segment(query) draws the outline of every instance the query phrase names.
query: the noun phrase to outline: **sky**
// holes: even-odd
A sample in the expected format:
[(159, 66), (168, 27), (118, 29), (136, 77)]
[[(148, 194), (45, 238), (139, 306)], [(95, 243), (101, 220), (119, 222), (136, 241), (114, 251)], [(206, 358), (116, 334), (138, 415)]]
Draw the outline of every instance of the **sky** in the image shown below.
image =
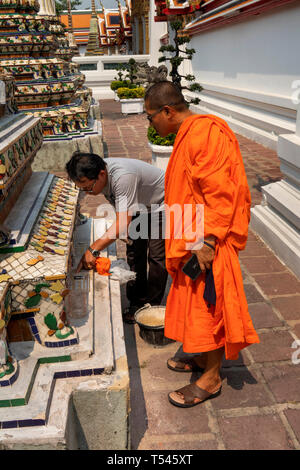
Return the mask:
[[(117, 8), (118, 6), (118, 4), (116, 0), (102, 0), (102, 2), (105, 8)], [(81, 6), (79, 6), (75, 9), (84, 9), (91, 8), (91, 0), (82, 0)], [(95, 3), (96, 9), (101, 9), (100, 4), (98, 0), (95, 0)], [(121, 0), (121, 5), (125, 5), (125, 1)]]

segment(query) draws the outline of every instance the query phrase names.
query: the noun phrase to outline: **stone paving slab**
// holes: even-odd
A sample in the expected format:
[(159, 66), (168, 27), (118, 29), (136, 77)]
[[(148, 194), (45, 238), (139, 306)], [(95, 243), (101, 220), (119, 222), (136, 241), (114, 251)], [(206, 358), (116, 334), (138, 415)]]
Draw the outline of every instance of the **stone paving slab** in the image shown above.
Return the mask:
[(265, 302), (260, 302), (253, 304), (249, 304), (249, 310), (255, 329), (268, 328), (284, 326), (284, 321), (278, 318), (278, 317), (270, 305)]
[(294, 445), (278, 415), (254, 415), (252, 416), (244, 416), (229, 418), (218, 418), (222, 438), (227, 449), (236, 450), (290, 450), (295, 449)]
[(300, 366), (288, 364), (282, 364), (284, 365), (269, 366), (265, 365), (262, 371), (264, 377), (266, 382), (278, 403), (293, 402), (298, 403), (300, 400)]
[[(182, 348), (180, 343), (172, 343), (160, 348), (148, 344), (140, 338), (138, 325), (125, 325), (124, 329), (130, 376), (131, 398), (130, 426), (131, 430), (131, 449), (152, 450), (259, 449), (278, 450), (300, 449), (300, 351), (292, 347), (293, 342), (300, 337), (300, 298), (299, 281), (253, 231), (249, 230), (248, 242), (245, 250), (240, 255), (245, 290), (251, 315), (261, 342), (243, 350), (237, 361), (223, 361), (221, 373), (223, 384), (222, 394), (215, 399), (190, 409), (176, 408), (169, 403), (167, 397), (169, 392), (197, 379), (197, 373), (178, 373), (168, 370), (166, 360)], [(121, 116), (120, 104), (111, 100), (101, 101), (101, 107), (106, 156), (136, 158), (151, 162), (151, 154), (147, 141), (147, 120), (145, 115)], [(242, 154), (252, 198), (252, 205), (261, 204), (261, 186), (282, 178), (277, 153), (237, 134)], [(98, 205), (107, 201), (102, 197), (85, 196), (81, 203), (81, 211), (95, 215)], [(117, 246), (118, 257), (125, 257), (125, 245), (121, 241)], [(291, 362), (293, 352), (299, 360), (299, 364)]]
[(291, 348), (294, 339), (289, 331), (280, 331), (271, 328), (267, 331), (259, 332), (260, 343), (251, 345), (248, 349), (253, 358), (255, 362), (262, 363), (277, 361), (287, 361), (291, 360), (292, 349)]

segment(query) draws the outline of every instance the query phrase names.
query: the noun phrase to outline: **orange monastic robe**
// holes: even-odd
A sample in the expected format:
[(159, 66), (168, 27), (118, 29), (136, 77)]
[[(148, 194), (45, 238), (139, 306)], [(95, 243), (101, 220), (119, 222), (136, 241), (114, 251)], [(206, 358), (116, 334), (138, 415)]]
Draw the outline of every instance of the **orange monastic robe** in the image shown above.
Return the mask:
[(225, 346), (226, 359), (237, 359), (239, 351), (250, 344), (260, 342), (253, 325), (248, 310), (238, 256), (238, 251), (244, 249), (247, 241), (251, 199), (244, 167), (237, 139), (224, 120), (212, 115), (193, 115), (184, 120), (177, 135), (166, 173), (165, 182), (165, 202), (169, 207), (178, 203), (183, 210), (184, 204), (204, 204), (204, 236), (213, 235), (217, 238), (213, 270), (216, 293), (216, 306), (208, 305), (203, 298), (205, 283), (205, 274), (201, 274), (194, 282), (180, 270), (191, 254), (186, 245), (187, 236), (177, 237), (173, 217), (167, 218), (166, 232), (170, 234), (166, 242), (166, 266), (173, 279), (167, 302), (165, 322), (165, 336), (183, 343), (183, 351), (190, 353), (211, 351)]

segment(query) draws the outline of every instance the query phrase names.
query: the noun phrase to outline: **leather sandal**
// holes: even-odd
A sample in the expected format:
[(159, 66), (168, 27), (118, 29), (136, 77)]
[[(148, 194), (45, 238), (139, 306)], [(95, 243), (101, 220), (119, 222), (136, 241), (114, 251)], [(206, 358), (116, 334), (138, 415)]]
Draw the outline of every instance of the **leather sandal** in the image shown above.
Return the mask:
[[(207, 400), (214, 398), (221, 394), (222, 385), (215, 393), (211, 393), (199, 387), (196, 383), (192, 383), (185, 386), (175, 391), (175, 392), (183, 394), (184, 403), (178, 402), (171, 397), (170, 394), (168, 396), (170, 403), (174, 405), (179, 407), (186, 408), (192, 407), (202, 403)], [(195, 398), (199, 398), (201, 401), (195, 403), (194, 400)]]
[[(198, 365), (193, 357), (183, 358), (179, 358), (173, 357), (167, 360), (167, 367), (171, 370), (178, 372), (204, 372), (204, 368), (198, 366)], [(175, 367), (170, 364), (169, 361), (173, 361), (177, 363)], [(190, 367), (185, 367), (188, 366)]]

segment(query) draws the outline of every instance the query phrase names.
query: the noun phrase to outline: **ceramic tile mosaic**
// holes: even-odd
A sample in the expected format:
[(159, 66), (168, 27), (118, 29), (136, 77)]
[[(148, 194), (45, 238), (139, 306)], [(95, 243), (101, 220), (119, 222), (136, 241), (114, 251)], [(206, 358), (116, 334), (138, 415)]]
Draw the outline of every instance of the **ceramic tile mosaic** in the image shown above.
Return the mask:
[[(19, 366), (17, 362), (18, 361), (13, 360), (12, 364), (14, 368), (14, 371), (9, 375), (4, 376), (0, 382), (0, 387), (12, 386), (17, 379), (19, 374)], [(1, 399), (0, 401), (0, 407), (4, 405), (1, 405)]]
[(21, 115), (21, 119), (17, 117), (18, 126), (16, 126), (11, 116), (9, 116), (3, 119), (7, 121), (7, 125), (0, 132), (1, 137), (0, 144), (0, 188), (7, 191), (12, 184), (18, 172), (27, 165), (28, 165), (37, 151), (41, 147), (42, 141), (42, 129), (41, 124), (34, 119), (28, 119), (27, 116)]
[[(72, 237), (76, 213), (76, 208), (78, 192), (71, 183), (65, 183), (61, 178), (55, 178), (52, 184), (47, 198), (43, 207), (40, 211), (39, 217), (32, 230), (32, 235), (27, 249), (25, 253), (0, 254), (0, 272), (4, 269), (14, 280), (38, 278), (43, 276), (48, 277), (67, 274)], [(40, 253), (44, 259), (33, 266), (26, 264), (32, 259), (36, 259)], [(4, 285), (0, 282), (0, 296)]]
[[(64, 302), (62, 294), (66, 289), (65, 279), (70, 265), (70, 261), (73, 231), (75, 222), (78, 193), (73, 184), (59, 178), (54, 177), (46, 198), (37, 199), (37, 204), (42, 204), (39, 209), (33, 208), (32, 210), (38, 217), (31, 229), (31, 234), (28, 247), (25, 252), (0, 254), (0, 273), (5, 273), (0, 283), (1, 316), (7, 324), (13, 313), (14, 317), (22, 313), (34, 312), (27, 320), (34, 340), (47, 348), (59, 348), (71, 346), (78, 344), (78, 335), (75, 327), (68, 327), (61, 318), (63, 312)], [(1, 387), (11, 385), (16, 378), (16, 373), (13, 377), (5, 376), (0, 379)], [(44, 319), (50, 316), (56, 325), (50, 330)], [(12, 300), (6, 307), (4, 303), (4, 295), (7, 295), (7, 285)], [(36, 291), (37, 286), (41, 286), (40, 290)]]
[[(55, 380), (78, 377), (87, 378), (94, 376), (104, 375), (104, 380), (113, 364), (112, 354), (107, 352), (113, 347), (108, 341), (112, 338), (112, 333), (108, 327), (102, 327), (104, 322), (110, 322), (110, 310), (108, 298), (101, 293), (94, 294), (94, 283), (90, 282), (89, 305), (93, 306), (89, 311), (84, 319), (79, 321), (80, 328), (80, 343), (74, 344), (76, 338), (71, 336), (63, 341), (59, 341), (54, 345), (46, 347), (39, 343), (39, 336), (47, 330), (43, 322), (39, 323), (52, 305), (49, 299), (50, 295), (60, 293), (65, 281), (61, 279), (58, 283), (54, 280), (46, 282), (50, 285), (42, 287), (40, 291), (49, 294), (48, 297), (43, 297), (37, 306), (42, 311), (36, 312), (27, 312), (14, 316), (13, 318), (26, 318), (31, 327), (35, 341), (28, 341), (24, 343), (12, 343), (12, 353), (18, 359), (20, 367), (18, 379), (9, 387), (2, 387), (0, 395), (0, 430), (23, 428), (34, 426), (47, 426), (50, 414), (50, 408)], [(14, 306), (18, 306), (28, 298), (28, 293), (33, 292), (37, 283), (44, 282), (43, 278), (32, 280), (22, 280), (16, 285), (12, 286), (12, 302)], [(74, 239), (77, 244), (89, 244), (93, 239), (94, 229), (89, 220), (85, 225), (77, 227)], [(61, 309), (61, 305), (54, 302), (55, 316), (59, 316)], [(105, 278), (101, 281), (107, 293), (109, 279)], [(22, 259), (21, 253), (16, 260)], [(93, 336), (97, 337), (96, 344)]]
[[(12, 314), (19, 312), (28, 312), (33, 309), (37, 311), (29, 317), (28, 320), (34, 338), (41, 344), (47, 347), (61, 347), (73, 345), (78, 343), (78, 335), (75, 327), (72, 328), (65, 326), (60, 317), (64, 310), (64, 300), (61, 293), (66, 291), (65, 282), (61, 280), (55, 281), (45, 281), (41, 279), (37, 282), (20, 281), (18, 285), (11, 287), (12, 297)], [(55, 317), (57, 325), (61, 325), (62, 329), (49, 335), (49, 328), (45, 323), (45, 318), (49, 313)], [(31, 298), (37, 299), (37, 303), (32, 306), (26, 305)], [(62, 337), (57, 337), (58, 334)]]

